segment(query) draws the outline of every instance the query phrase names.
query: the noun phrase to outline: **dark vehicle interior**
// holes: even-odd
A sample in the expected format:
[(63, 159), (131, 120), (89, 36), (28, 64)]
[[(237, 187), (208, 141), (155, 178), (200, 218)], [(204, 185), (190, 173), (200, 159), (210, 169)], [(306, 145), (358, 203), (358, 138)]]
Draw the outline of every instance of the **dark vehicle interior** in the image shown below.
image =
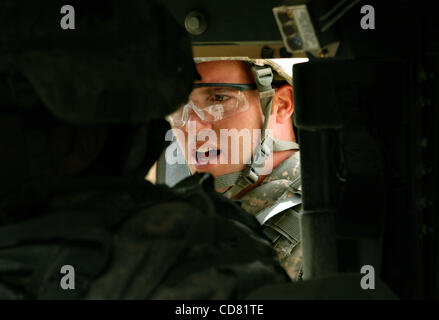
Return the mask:
[[(212, 2), (162, 0), (178, 21), (185, 26), (192, 39), (194, 56), (248, 56), (254, 58), (308, 58), (309, 62), (293, 65), (293, 76), (295, 109), (294, 124), (298, 134), (302, 157), (303, 209), (301, 222), (305, 279), (312, 279), (335, 273), (359, 272), (363, 265), (373, 265), (378, 276), (401, 298), (439, 298), (439, 269), (438, 146), (438, 66), (439, 29), (434, 23), (434, 15), (427, 1), (306, 1), (230, 1)], [(190, 174), (185, 164), (166, 166), (163, 153), (157, 164), (156, 180), (171, 186)], [(291, 9), (306, 8), (313, 26), (309, 33), (294, 31), (287, 22), (295, 19), (285, 14), (285, 6)], [(361, 12), (363, 5), (373, 6), (376, 24), (369, 29), (361, 28), (361, 20), (367, 11)], [(318, 47), (305, 46), (316, 39)]]
[[(249, 299), (345, 298), (348, 291), (338, 295), (335, 291), (358, 285), (364, 271), (373, 268), (379, 289), (372, 299), (394, 297), (401, 299), (439, 299), (439, 27), (434, 1), (420, 0), (369, 1), (363, 0), (230, 0), (212, 1), (190, 0), (155, 0), (164, 6), (150, 6), (149, 0), (124, 7), (129, 2), (112, 0), (108, 6), (85, 0), (71, 1), (76, 8), (77, 23), (90, 27), (66, 32), (59, 27), (59, 0), (50, 0), (56, 10), (45, 9), (34, 1), (29, 10), (11, 0), (0, 0), (0, 295), (15, 298), (42, 297), (95, 298), (110, 297), (147, 298), (244, 297), (254, 286), (272, 281), (267, 275), (289, 280), (278, 264), (268, 240), (264, 238), (258, 222), (238, 205), (207, 187), (213, 178), (195, 180), (175, 139), (163, 139), (172, 126), (162, 117), (183, 104), (194, 88), (196, 74), (194, 58), (223, 57), (242, 57), (277, 60), (292, 77), (294, 108), (292, 120), (300, 149), (301, 191), (300, 227), (303, 262), (303, 281), (296, 286), (286, 286), (256, 293)], [(58, 267), (70, 258), (85, 266), (77, 277), (80, 290), (70, 292), (59, 289)], [(257, 260), (263, 253), (266, 265), (247, 273), (247, 259)], [(174, 148), (181, 163), (169, 164), (165, 159), (166, 151)], [(238, 267), (224, 268), (222, 254), (227, 255)], [(144, 16), (114, 9), (132, 10), (146, 7)], [(204, 267), (212, 267), (218, 278), (207, 276)], [(199, 265), (192, 264), (193, 256), (203, 262)], [(237, 246), (248, 255), (235, 254)], [(160, 209), (174, 218), (167, 221)], [(45, 17), (39, 25), (34, 17)], [(245, 249), (249, 242), (255, 251)], [(213, 240), (206, 245), (203, 237)], [(216, 291), (215, 282), (222, 286)]]

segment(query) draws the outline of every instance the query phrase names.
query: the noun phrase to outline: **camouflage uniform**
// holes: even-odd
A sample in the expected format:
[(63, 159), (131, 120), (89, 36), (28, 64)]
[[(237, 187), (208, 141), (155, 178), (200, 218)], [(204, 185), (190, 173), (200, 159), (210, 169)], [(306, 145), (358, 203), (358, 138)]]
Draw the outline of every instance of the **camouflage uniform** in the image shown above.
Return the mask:
[[(80, 298), (93, 299), (242, 299), (260, 286), (287, 281), (287, 276), (278, 264), (268, 241), (264, 239), (257, 222), (233, 202), (217, 194), (213, 187), (213, 179), (203, 179), (189, 187), (168, 188), (134, 181), (125, 186), (121, 183), (114, 190), (84, 191), (54, 198), (44, 212), (33, 218), (0, 227), (0, 299), (76, 299)], [(64, 290), (59, 286), (62, 276), (60, 272), (62, 265), (72, 265), (75, 270), (75, 290)], [(198, 179), (199, 175), (189, 178)]]
[[(277, 166), (262, 182), (259, 186), (245, 194), (241, 199), (242, 208), (255, 216), (263, 210), (274, 206), (280, 200), (292, 197), (300, 198), (301, 192), (300, 153), (296, 151), (292, 156)], [(286, 271), (292, 280), (300, 280), (302, 275), (302, 257), (301, 242), (299, 224), (299, 213), (301, 205), (299, 200), (297, 205), (279, 213), (267, 221), (264, 225), (264, 232), (272, 241), (273, 246), (277, 252), (280, 264)]]

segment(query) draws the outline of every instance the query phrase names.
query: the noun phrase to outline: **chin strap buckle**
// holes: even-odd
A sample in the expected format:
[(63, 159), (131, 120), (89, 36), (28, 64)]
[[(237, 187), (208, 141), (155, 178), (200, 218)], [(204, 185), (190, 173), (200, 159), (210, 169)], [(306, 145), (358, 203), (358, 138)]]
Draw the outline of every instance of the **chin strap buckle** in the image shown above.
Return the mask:
[(259, 176), (254, 170), (254, 168), (250, 168), (248, 172), (245, 177), (246, 180), (251, 184), (256, 183), (259, 177)]
[(272, 67), (266, 67), (254, 66), (252, 69), (258, 89), (258, 91), (262, 92), (265, 91), (272, 89), (271, 84), (273, 80), (273, 72), (271, 68)]

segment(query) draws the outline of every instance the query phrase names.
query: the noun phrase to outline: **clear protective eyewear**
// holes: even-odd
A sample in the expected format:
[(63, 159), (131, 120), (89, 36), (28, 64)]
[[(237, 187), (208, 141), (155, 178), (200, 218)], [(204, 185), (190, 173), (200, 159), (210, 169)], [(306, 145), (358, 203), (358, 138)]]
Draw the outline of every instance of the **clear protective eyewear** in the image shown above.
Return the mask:
[(202, 121), (209, 122), (219, 121), (230, 117), (238, 113), (247, 111), (249, 107), (249, 103), (244, 91), (255, 90), (257, 85), (253, 84), (212, 83), (196, 83), (189, 97), (189, 102), (180, 108), (168, 117), (172, 126), (177, 127), (185, 126), (191, 116), (192, 112), (198, 116)]

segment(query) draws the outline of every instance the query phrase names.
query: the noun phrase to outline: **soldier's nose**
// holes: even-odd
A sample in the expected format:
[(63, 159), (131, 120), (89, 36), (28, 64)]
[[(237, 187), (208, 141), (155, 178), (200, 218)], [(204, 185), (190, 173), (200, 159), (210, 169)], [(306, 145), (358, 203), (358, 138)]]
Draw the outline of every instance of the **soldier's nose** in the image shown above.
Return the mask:
[(212, 129), (212, 125), (210, 122), (202, 120), (201, 118), (197, 113), (190, 109), (187, 124), (185, 127), (185, 128), (187, 132), (190, 124), (191, 127), (195, 126), (195, 130), (197, 133), (202, 130), (205, 129)]

